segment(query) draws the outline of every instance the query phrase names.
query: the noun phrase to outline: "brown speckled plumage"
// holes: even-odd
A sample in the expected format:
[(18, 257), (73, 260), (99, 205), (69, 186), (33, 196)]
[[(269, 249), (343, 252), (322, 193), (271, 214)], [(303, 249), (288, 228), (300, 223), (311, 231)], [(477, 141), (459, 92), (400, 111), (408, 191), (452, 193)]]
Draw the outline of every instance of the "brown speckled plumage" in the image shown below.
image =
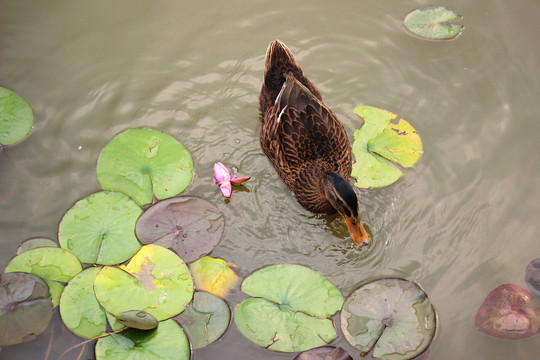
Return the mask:
[(266, 54), (264, 78), (259, 100), (261, 119), (261, 130), (260, 139), (263, 150), (284, 182), (295, 195), (299, 203), (308, 210), (317, 213), (332, 213), (336, 211), (326, 197), (321, 186), (321, 178), (331, 170), (348, 180), (351, 172), (351, 156), (350, 145), (344, 127), (333, 112), (323, 103), (320, 93), (306, 77), (290, 51), (281, 41), (275, 40), (270, 44)]

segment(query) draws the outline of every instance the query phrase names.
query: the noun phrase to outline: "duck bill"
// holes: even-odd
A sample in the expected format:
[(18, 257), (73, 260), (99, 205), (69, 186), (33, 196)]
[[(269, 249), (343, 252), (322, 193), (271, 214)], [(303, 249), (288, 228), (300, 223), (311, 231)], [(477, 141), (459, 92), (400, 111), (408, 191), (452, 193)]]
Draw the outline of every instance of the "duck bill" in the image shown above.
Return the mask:
[(361, 222), (359, 217), (354, 218), (353, 216), (348, 218), (344, 218), (348, 228), (348, 230), (352, 238), (355, 243), (362, 246), (366, 246), (369, 244), (370, 240), (368, 235)]

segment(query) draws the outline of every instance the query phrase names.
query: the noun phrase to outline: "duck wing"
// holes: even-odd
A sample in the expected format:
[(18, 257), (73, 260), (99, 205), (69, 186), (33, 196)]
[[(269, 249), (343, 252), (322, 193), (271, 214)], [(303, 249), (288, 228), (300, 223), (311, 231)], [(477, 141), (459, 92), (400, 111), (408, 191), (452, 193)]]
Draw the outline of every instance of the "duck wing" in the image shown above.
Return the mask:
[(271, 109), (267, 110), (270, 114), (264, 114), (261, 137), (262, 146), (266, 154), (272, 161), (276, 169), (287, 185), (291, 185), (286, 178), (298, 176), (303, 167), (314, 162), (323, 162), (328, 164), (329, 170), (336, 171), (348, 179), (351, 169), (351, 159), (349, 142), (344, 128), (333, 112), (329, 109), (305, 86), (290, 73), (284, 75), (286, 80)]

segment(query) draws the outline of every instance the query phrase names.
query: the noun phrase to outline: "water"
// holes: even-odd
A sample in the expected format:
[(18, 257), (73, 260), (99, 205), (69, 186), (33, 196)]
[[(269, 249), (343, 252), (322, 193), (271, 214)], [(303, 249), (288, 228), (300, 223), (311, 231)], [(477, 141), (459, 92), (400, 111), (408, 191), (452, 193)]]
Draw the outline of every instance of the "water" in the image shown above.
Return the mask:
[[(36, 112), (36, 125), (27, 141), (0, 151), (1, 267), (3, 269), (23, 240), (40, 236), (56, 239), (59, 221), (74, 202), (99, 190), (94, 168), (101, 148), (116, 134), (128, 128), (147, 126), (175, 135), (190, 151), (195, 161), (195, 177), (185, 193), (209, 199), (226, 214), (225, 237), (212, 255), (237, 264), (241, 278), (266, 264), (300, 263), (327, 275), (347, 296), (363, 281), (383, 276), (398, 276), (419, 282), (428, 293), (439, 314), (440, 325), (430, 359), (538, 359), (539, 337), (513, 342), (487, 337), (474, 328), (474, 315), (488, 292), (504, 282), (524, 286), (524, 270), (529, 261), (539, 256), (540, 166), (538, 158), (540, 95), (540, 48), (538, 44), (540, 2), (534, 1), (445, 1), (445, 5), (463, 15), (464, 33), (450, 42), (423, 41), (407, 33), (401, 21), (410, 10), (433, 3), (422, 1), (354, 1), (328, 2), (238, 1), (214, 2), (160, 1), (1, 1), (0, 85), (16, 91), (28, 100)], [(355, 105), (366, 104), (394, 111), (412, 123), (422, 136), (424, 157), (395, 184), (384, 189), (363, 191), (360, 207), (363, 220), (373, 235), (373, 247), (361, 253), (352, 245), (343, 222), (334, 216), (313, 215), (299, 207), (264, 156), (259, 146), (257, 97), (261, 86), (264, 55), (268, 43), (276, 37), (287, 43), (327, 104), (337, 113), (350, 136), (363, 123), (351, 112)], [(295, 356), (266, 351), (248, 342), (233, 325), (220, 341), (194, 353), (193, 359), (291, 359)], [(212, 166), (216, 160), (253, 177), (243, 190), (234, 190), (231, 202), (225, 202), (212, 180)], [(33, 342), (1, 349), (0, 359), (45, 358), (50, 331)], [(79, 342), (56, 322), (49, 359), (57, 359), (66, 348)], [(358, 353), (342, 340), (336, 341), (359, 359)], [(234, 292), (228, 302), (235, 305), (243, 295)], [(82, 358), (93, 358), (89, 343)], [(67, 354), (64, 359), (77, 358), (79, 349)]]

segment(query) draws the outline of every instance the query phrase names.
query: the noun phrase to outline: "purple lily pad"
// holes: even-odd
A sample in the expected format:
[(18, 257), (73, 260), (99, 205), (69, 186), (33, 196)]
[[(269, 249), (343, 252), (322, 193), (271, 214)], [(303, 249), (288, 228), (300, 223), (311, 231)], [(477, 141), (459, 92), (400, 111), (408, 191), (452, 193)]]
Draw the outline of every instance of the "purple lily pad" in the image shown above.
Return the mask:
[(530, 337), (540, 332), (540, 308), (523, 307), (533, 299), (531, 295), (519, 286), (511, 284), (503, 284), (491, 291), (483, 302), (478, 311), (475, 318), (475, 323), (478, 330), (495, 337), (513, 340), (518, 340)]
[(46, 329), (52, 317), (53, 308), (47, 284), (37, 276), (29, 273), (14, 272), (12, 273), (0, 274), (0, 345), (11, 345), (29, 341), (37, 337), (42, 331)]
[(216, 206), (205, 200), (196, 197), (182, 196), (160, 201), (145, 211), (138, 220), (136, 227), (136, 233), (139, 240), (144, 244), (156, 244), (170, 249), (175, 252), (187, 263), (197, 260), (210, 253), (220, 241), (224, 231), (224, 217), (222, 212), (218, 210)]
[(536, 298), (540, 298), (540, 257), (531, 261), (527, 266), (525, 276), (525, 280), (530, 291)]
[(332, 346), (324, 346), (308, 350), (303, 352), (294, 358), (294, 360), (354, 360), (346, 351), (341, 348), (337, 348)]

